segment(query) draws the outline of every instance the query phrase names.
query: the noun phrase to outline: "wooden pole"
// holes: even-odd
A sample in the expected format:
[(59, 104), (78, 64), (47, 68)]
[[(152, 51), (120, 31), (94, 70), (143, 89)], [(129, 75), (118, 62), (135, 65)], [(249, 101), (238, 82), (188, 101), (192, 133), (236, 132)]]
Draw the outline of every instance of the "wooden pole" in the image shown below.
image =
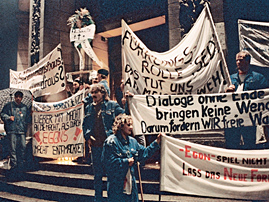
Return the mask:
[(142, 202), (144, 202), (143, 195), (143, 191), (141, 177), (140, 168), (140, 164), (141, 163), (137, 162), (138, 173), (139, 179), (140, 190), (141, 194), (141, 198)]

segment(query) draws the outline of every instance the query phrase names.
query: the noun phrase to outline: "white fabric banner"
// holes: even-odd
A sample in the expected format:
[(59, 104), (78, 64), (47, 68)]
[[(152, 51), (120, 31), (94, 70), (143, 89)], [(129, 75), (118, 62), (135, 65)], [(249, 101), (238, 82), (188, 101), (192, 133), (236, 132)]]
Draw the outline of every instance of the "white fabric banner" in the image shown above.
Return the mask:
[(129, 100), (130, 111), (133, 119), (133, 131), (135, 135), (140, 134), (157, 134), (161, 132), (173, 134), (181, 134), (195, 131), (212, 130), (237, 127), (260, 125), (269, 125), (269, 89), (262, 89), (264, 90), (248, 91), (233, 93), (224, 93), (218, 94), (196, 95), (136, 95)]
[(95, 24), (93, 24), (86, 26), (87, 27), (72, 29), (74, 28), (71, 28), (70, 33), (70, 40), (71, 42), (76, 41), (82, 41), (88, 39), (93, 39), (95, 34), (96, 27)]
[(176, 95), (183, 94), (200, 94), (224, 92), (224, 90), (230, 83), (230, 78), (225, 60), (212, 19), (208, 6), (206, 6), (200, 15), (195, 24), (187, 35), (181, 41), (177, 46), (166, 52), (160, 53), (149, 50), (137, 36), (133, 32), (122, 19), (122, 56), (123, 76), (125, 85), (125, 89), (135, 94), (172, 94)]
[(269, 196), (269, 175), (268, 150), (230, 150), (219, 148), (201, 145), (177, 139), (172, 137), (167, 136), (162, 138), (161, 153), (161, 165), (160, 190), (169, 192), (205, 196), (225, 198), (261, 200), (267, 200)]
[(269, 22), (259, 22), (243, 20), (238, 20), (239, 42), (240, 46), (240, 50), (246, 50), (250, 53), (251, 57), (251, 64), (254, 65), (264, 67), (269, 67), (269, 45), (268, 47), (269, 41)]
[(10, 87), (13, 88), (26, 89), (30, 90), (35, 97), (37, 97), (45, 95), (56, 94), (64, 90), (66, 85), (65, 76), (65, 70), (61, 52), (61, 44), (60, 44), (45, 57), (37, 63), (31, 67), (25, 70), (21, 71), (14, 71), (10, 69)]
[(48, 158), (71, 157), (76, 157), (83, 156), (84, 152), (84, 138), (82, 129), (82, 125), (84, 114), (84, 106), (82, 102), (84, 95), (85, 91), (81, 90), (69, 98), (59, 102), (49, 103), (44, 103), (33, 101), (32, 128), (33, 140), (33, 155), (35, 156)]
[(94, 39), (95, 32), (96, 28), (96, 24), (92, 24), (82, 28), (77, 28), (75, 29), (71, 28), (70, 33), (70, 42), (74, 42), (74, 45), (78, 53), (80, 60), (80, 70), (82, 70), (86, 67), (84, 67), (83, 57), (80, 51), (77, 46), (81, 44), (82, 48), (91, 59), (97, 63), (97, 65), (101, 67), (102, 68), (109, 68), (99, 60), (92, 48), (88, 40), (89, 39)]

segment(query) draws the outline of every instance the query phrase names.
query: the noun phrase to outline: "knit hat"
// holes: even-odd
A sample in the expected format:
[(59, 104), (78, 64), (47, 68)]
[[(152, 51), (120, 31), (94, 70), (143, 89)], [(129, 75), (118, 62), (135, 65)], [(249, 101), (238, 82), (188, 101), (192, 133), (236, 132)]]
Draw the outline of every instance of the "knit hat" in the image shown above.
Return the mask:
[(108, 76), (109, 73), (107, 69), (100, 69), (99, 68), (98, 73), (103, 75)]

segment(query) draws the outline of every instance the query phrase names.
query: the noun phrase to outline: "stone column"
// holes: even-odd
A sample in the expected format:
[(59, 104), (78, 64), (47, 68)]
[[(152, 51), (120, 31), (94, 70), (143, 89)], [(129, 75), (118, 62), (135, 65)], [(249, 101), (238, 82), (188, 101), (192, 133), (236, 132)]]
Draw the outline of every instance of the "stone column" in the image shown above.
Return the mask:
[(182, 29), (181, 29), (179, 16), (180, 2), (183, 0), (168, 0), (168, 14), (169, 32), (169, 49), (173, 48), (176, 45), (180, 42), (182, 38), (181, 35)]
[(29, 66), (33, 66), (35, 63), (39, 62), (40, 58), (42, 58), (43, 54), (41, 45), (43, 40), (43, 35), (40, 28), (44, 27), (44, 0), (30, 0), (30, 4), (29, 21), (29, 63), (28, 61)]

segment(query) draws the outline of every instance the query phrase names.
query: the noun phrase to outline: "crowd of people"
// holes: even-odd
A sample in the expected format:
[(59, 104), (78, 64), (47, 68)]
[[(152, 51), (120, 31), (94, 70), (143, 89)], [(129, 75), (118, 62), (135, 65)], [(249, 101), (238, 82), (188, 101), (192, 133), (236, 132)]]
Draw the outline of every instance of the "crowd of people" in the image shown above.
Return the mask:
[[(85, 109), (85, 115), (83, 123), (83, 131), (86, 144), (91, 151), (92, 162), (94, 173), (94, 181), (95, 197), (94, 201), (103, 201), (102, 177), (104, 176), (104, 167), (108, 178), (108, 201), (114, 202), (119, 201), (138, 201), (138, 192), (135, 182), (134, 167), (138, 160), (149, 158), (159, 147), (161, 133), (158, 137), (156, 143), (146, 147), (137, 143), (136, 139), (132, 137), (132, 124), (131, 117), (125, 114), (129, 114), (129, 110), (127, 102), (123, 101), (125, 106), (121, 107), (118, 102), (110, 100), (109, 95), (110, 92), (107, 83), (106, 79), (108, 75), (108, 71), (102, 69), (98, 71), (98, 84), (91, 84), (89, 95), (84, 99)], [(124, 183), (128, 175), (132, 179), (129, 188), (128, 192), (125, 192), (124, 187)], [(133, 94), (127, 92), (123, 97), (124, 100)], [(126, 168), (121, 172), (117, 172), (122, 167)], [(120, 190), (115, 190), (116, 188)]]
[[(161, 136), (166, 135), (161, 133), (150, 145), (142, 144), (134, 138), (132, 133), (133, 125), (128, 106), (127, 97), (133, 97), (131, 93), (127, 92), (123, 95), (123, 81), (117, 92), (120, 98), (116, 101), (110, 100), (110, 91), (107, 80), (109, 72), (107, 69), (100, 69), (96, 72), (92, 71), (89, 84), (84, 84), (79, 77), (72, 82), (72, 90), (66, 89), (69, 97), (84, 88), (88, 89), (87, 95), (84, 100), (85, 116), (83, 122), (83, 131), (86, 144), (85, 145), (86, 154), (91, 153), (90, 159), (94, 170), (94, 179), (95, 201), (103, 201), (102, 186), (102, 178), (106, 173), (108, 184), (107, 188), (108, 194), (108, 201), (138, 201), (138, 194), (134, 172), (136, 163), (144, 160), (150, 157), (160, 148)], [(14, 101), (5, 105), (1, 113), (1, 119), (4, 121), (5, 129), (9, 141), (11, 170), (22, 169), (25, 150), (25, 134), (27, 129), (27, 125), (31, 123), (31, 111), (22, 103), (23, 95), (21, 91), (15, 92)], [(227, 88), (225, 92), (236, 92), (269, 88), (268, 81), (262, 74), (252, 71), (250, 64), (251, 57), (247, 51), (240, 51), (236, 56), (237, 73), (231, 75), (231, 79), (232, 85)], [(225, 129), (226, 149), (268, 149), (267, 132), (263, 127), (250, 126), (230, 129)], [(258, 131), (263, 131), (260, 136)], [(258, 142), (262, 138), (266, 140)]]

